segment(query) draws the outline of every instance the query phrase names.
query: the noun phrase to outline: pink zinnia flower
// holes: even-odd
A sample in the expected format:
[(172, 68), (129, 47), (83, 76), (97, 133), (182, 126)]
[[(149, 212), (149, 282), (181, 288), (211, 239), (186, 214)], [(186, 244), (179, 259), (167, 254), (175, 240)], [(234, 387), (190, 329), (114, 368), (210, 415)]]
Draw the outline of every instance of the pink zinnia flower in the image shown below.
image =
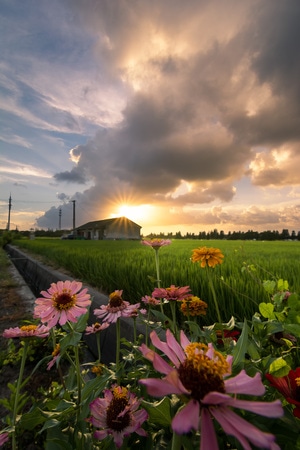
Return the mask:
[(78, 317), (86, 313), (91, 303), (90, 296), (87, 292), (87, 288), (82, 290), (82, 283), (80, 282), (66, 280), (68, 281), (59, 281), (56, 283), (52, 283), (50, 288), (46, 291), (40, 293), (44, 296), (35, 300), (36, 305), (34, 311), (34, 318), (40, 318), (43, 323), (47, 323), (50, 328), (54, 327), (58, 323), (63, 326), (67, 321), (76, 322)]
[(0, 435), (0, 446), (1, 446), (9, 440), (9, 434), (6, 432), (2, 432)]
[(94, 310), (94, 314), (97, 318), (101, 318), (106, 322), (113, 323), (117, 322), (117, 319), (121, 317), (130, 317), (133, 310), (139, 308), (140, 303), (132, 305), (127, 301), (123, 300), (122, 295), (124, 290), (116, 290), (109, 295), (109, 301), (107, 305), (101, 305), (100, 308)]
[(186, 397), (186, 405), (178, 411), (172, 422), (172, 428), (176, 433), (181, 434), (201, 429), (201, 442), (200, 449), (218, 450), (218, 445), (212, 420), (213, 416), (219, 423), (227, 434), (233, 435), (242, 445), (246, 449), (250, 449), (249, 442), (260, 448), (279, 450), (278, 446), (275, 442), (275, 436), (261, 431), (233, 412), (232, 408), (238, 408), (268, 417), (282, 417), (283, 409), (279, 400), (270, 403), (241, 400), (235, 397), (239, 394), (253, 395), (258, 396), (266, 392), (258, 372), (253, 378), (248, 376), (244, 370), (234, 377), (223, 379), (231, 373), (232, 356), (227, 356), (226, 360), (222, 354), (214, 350), (212, 344), (191, 343), (181, 330), (181, 346), (176, 340), (173, 334), (167, 329), (166, 334), (166, 342), (162, 342), (154, 331), (150, 335), (152, 344), (170, 359), (171, 365), (155, 352), (143, 344), (140, 349), (144, 356), (153, 363), (153, 367), (166, 376), (161, 379), (155, 378), (143, 379), (139, 382), (145, 385), (149, 394), (158, 397), (173, 394)]
[(104, 395), (104, 398), (96, 398), (90, 405), (91, 414), (92, 416), (89, 420), (93, 425), (95, 427), (101, 429), (94, 432), (94, 437), (101, 441), (110, 435), (112, 436), (115, 444), (119, 449), (122, 445), (123, 439), (134, 432), (141, 436), (146, 436), (146, 432), (140, 427), (148, 417), (148, 413), (143, 409), (138, 409), (140, 405), (140, 402), (134, 394), (130, 392), (124, 387), (118, 386), (114, 386), (111, 390), (107, 389), (103, 391)]
[(150, 306), (156, 306), (160, 305), (161, 302), (162, 301), (151, 296), (145, 295), (147, 296), (142, 297), (142, 302), (144, 302), (144, 303), (149, 305)]
[(103, 322), (105, 323), (100, 324), (97, 322), (91, 325), (92, 326), (87, 326), (85, 330), (85, 334), (87, 335), (91, 334), (95, 334), (101, 331), (102, 331), (110, 326), (111, 325), (107, 322)]
[(4, 330), (3, 335), (3, 337), (8, 338), (34, 338), (32, 337), (44, 338), (49, 336), (49, 332), (50, 330), (48, 326), (42, 325), (36, 326), (38, 325), (26, 325), (24, 326), (11, 328)]
[(300, 418), (300, 366), (294, 370), (290, 370), (287, 376), (281, 377), (276, 377), (270, 374), (265, 375), (268, 380), (272, 386), (276, 388), (285, 398), (287, 402), (291, 404), (297, 406), (293, 410), (293, 416)]
[(163, 246), (167, 246), (171, 244), (172, 242), (171, 240), (167, 239), (153, 238), (155, 239), (146, 240), (142, 240), (141, 243), (143, 245), (149, 246), (153, 248), (154, 250), (158, 250), (159, 248)]
[(156, 298), (160, 298), (169, 301), (181, 301), (186, 298), (191, 296), (191, 291), (189, 286), (179, 287), (174, 286), (176, 285), (171, 285), (170, 287), (166, 288), (155, 288), (155, 289), (152, 293), (152, 297)]

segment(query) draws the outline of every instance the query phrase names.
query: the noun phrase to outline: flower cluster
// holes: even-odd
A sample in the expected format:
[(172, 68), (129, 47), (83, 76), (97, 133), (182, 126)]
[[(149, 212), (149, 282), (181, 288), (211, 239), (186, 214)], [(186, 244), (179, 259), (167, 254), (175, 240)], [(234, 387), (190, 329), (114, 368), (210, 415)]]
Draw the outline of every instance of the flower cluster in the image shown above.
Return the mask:
[[(18, 337), (24, 344), (20, 373), (13, 396), (12, 414), (7, 427), (0, 432), (0, 447), (11, 439), (13, 450), (17, 449), (17, 436), (37, 426), (37, 433), (45, 435), (45, 441), (57, 443), (57, 448), (123, 448), (169, 448), (186, 450), (192, 448), (208, 449), (231, 448), (280, 450), (276, 435), (276, 422), (284, 426), (283, 417), (288, 405), (293, 411), (290, 417), (300, 420), (300, 367), (287, 371), (288, 364), (278, 367), (281, 355), (277, 358), (268, 354), (266, 361), (259, 352), (263, 347), (274, 343), (274, 334), (281, 333), (285, 336), (282, 323), (276, 325), (272, 306), (261, 310), (270, 314), (271, 321), (266, 325), (258, 315), (253, 318), (251, 330), (247, 322), (240, 324), (233, 318), (227, 323), (222, 323), (210, 271), (223, 261), (224, 256), (219, 249), (203, 247), (193, 250), (192, 261), (207, 269), (208, 280), (216, 307), (217, 321), (209, 327), (201, 326), (210, 304), (192, 293), (190, 286), (160, 287), (158, 259), (158, 249), (171, 244), (170, 240), (152, 239), (141, 243), (154, 249), (157, 272), (157, 285), (149, 295), (144, 295), (139, 303), (131, 303), (123, 298), (123, 290), (116, 290), (108, 296), (108, 303), (90, 311), (91, 297), (80, 281), (61, 281), (54, 283), (36, 299), (34, 315), (41, 323), (6, 329), (3, 336), (9, 339)], [(28, 349), (34, 338), (47, 339), (52, 347), (45, 359), (47, 370), (56, 368), (62, 382), (49, 388), (48, 397), (35, 404), (21, 417), (24, 366)], [(116, 350), (115, 360), (107, 365), (103, 362), (101, 351), (101, 336), (108, 327), (113, 327)], [(85, 345), (81, 340), (85, 336), (96, 341), (98, 354), (94, 361), (83, 363), (81, 359)], [(121, 336), (120, 321), (124, 318), (131, 323), (134, 331), (131, 343)], [(60, 365), (63, 358), (71, 364), (67, 376), (62, 375)], [(291, 335), (290, 346), (297, 348), (297, 338)], [(143, 333), (137, 338), (136, 327), (138, 321)], [(284, 406), (274, 393), (278, 391), (283, 396)], [(180, 326), (177, 320), (176, 311), (182, 312)], [(172, 318), (165, 315), (164, 305), (171, 312)], [(275, 377), (276, 370), (284, 371), (284, 376)], [(294, 300), (292, 294), (283, 301)], [(259, 369), (255, 365), (256, 360), (261, 362)], [(286, 327), (291, 332), (297, 327)], [(37, 369), (42, 365), (43, 360), (38, 362)], [(296, 435), (300, 429), (296, 422)], [(147, 309), (140, 309), (141, 302)], [(268, 430), (268, 418), (272, 426)], [(267, 396), (261, 401), (257, 398)]]

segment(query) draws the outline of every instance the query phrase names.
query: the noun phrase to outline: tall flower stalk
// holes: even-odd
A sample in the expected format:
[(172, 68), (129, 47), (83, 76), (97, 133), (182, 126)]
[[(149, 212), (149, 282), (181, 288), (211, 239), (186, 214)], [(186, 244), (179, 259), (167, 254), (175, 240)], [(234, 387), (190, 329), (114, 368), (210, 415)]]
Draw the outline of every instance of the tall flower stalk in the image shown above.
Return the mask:
[(217, 317), (219, 323), (223, 323), (222, 321), (218, 303), (210, 270), (215, 268), (215, 266), (223, 263), (224, 256), (220, 250), (221, 249), (210, 247), (211, 248), (205, 247), (200, 247), (193, 250), (192, 256), (191, 258), (192, 262), (198, 262), (200, 265), (200, 267), (206, 269), (206, 272), (210, 289), (212, 294), (216, 311)]
[[(142, 240), (141, 243), (143, 245), (149, 246), (153, 248), (155, 256), (156, 274), (156, 279), (157, 287), (160, 288), (161, 286), (160, 272), (159, 255), (159, 249), (164, 246), (167, 246), (171, 244), (171, 240), (167, 239), (162, 239), (154, 238), (156, 239), (146, 240)], [(164, 313), (163, 306), (163, 302), (162, 300), (160, 304), (161, 312)]]
[(215, 290), (211, 272), (210, 268), (206, 266), (206, 272), (210, 289), (212, 294), (213, 299), (217, 317), (219, 323), (222, 324), (223, 322), (221, 316), (219, 307)]
[(27, 355), (29, 344), (28, 340), (25, 340), (24, 343), (20, 369), (17, 384), (15, 395), (13, 411), (12, 420), (12, 425), (13, 429), (12, 436), (12, 449), (15, 450), (17, 449), (16, 438), (16, 422), (18, 410), (19, 398), (21, 385), (22, 383), (25, 366)]

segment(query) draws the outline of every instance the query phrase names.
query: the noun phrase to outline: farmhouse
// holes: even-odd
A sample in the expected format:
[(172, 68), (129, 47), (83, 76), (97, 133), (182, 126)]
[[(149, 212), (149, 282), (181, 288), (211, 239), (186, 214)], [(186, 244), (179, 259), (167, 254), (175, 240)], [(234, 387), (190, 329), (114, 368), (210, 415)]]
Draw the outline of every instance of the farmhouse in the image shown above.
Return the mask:
[(76, 231), (77, 236), (80, 236), (90, 240), (98, 240), (121, 239), (133, 239), (137, 240), (141, 239), (140, 231), (142, 227), (125, 217), (121, 217), (119, 218), (115, 218), (95, 221), (89, 222), (77, 228)]

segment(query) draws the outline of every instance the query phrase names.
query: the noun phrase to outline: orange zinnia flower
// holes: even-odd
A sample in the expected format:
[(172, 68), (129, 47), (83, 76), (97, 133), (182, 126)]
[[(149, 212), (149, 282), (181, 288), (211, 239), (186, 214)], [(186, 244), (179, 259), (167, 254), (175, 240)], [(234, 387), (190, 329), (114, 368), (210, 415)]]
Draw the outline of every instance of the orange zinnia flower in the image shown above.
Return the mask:
[(193, 250), (192, 259), (191, 257), (192, 262), (199, 262), (200, 265), (203, 269), (207, 266), (214, 268), (217, 264), (222, 264), (224, 256), (220, 250), (221, 249), (210, 247), (211, 248), (205, 247), (200, 247), (198, 248)]

